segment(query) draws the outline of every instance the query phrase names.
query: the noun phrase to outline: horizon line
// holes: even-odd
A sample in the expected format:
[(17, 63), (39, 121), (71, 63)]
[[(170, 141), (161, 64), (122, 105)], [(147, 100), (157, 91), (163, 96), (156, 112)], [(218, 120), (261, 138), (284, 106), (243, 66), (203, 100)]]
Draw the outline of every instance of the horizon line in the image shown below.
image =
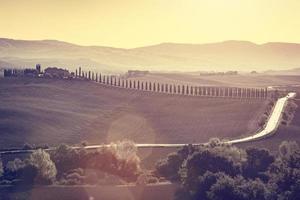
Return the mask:
[(128, 48), (124, 47), (120, 47), (105, 45), (96, 44), (94, 45), (89, 45), (79, 44), (75, 42), (65, 41), (66, 40), (52, 39), (21, 39), (15, 38), (1, 37), (0, 35), (0, 40), (9, 40), (18, 41), (37, 42), (45, 42), (47, 41), (52, 42), (50, 41), (56, 42), (60, 42), (73, 45), (84, 47), (102, 47), (118, 49), (127, 49), (125, 50), (136, 49), (146, 47), (156, 46), (166, 44), (188, 45), (200, 45), (217, 44), (229, 42), (239, 42), (250, 43), (259, 46), (275, 43), (280, 44), (293, 44), (300, 45), (300, 42), (291, 42), (273, 41), (258, 43), (260, 42), (255, 42), (248, 40), (239, 40), (231, 39), (220, 41), (208, 42), (198, 43), (194, 43), (174, 42), (163, 42), (134, 47)]

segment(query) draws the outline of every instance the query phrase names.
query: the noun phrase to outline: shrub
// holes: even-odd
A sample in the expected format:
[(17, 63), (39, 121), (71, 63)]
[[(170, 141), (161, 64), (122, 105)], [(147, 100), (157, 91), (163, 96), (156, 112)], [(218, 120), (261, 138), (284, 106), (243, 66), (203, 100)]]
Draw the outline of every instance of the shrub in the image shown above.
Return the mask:
[(141, 173), (137, 179), (136, 184), (139, 185), (154, 184), (159, 182), (159, 179), (153, 175), (154, 174), (147, 172), (143, 172), (145, 173)]
[(207, 172), (202, 176), (198, 176), (193, 185), (183, 185), (181, 189), (176, 193), (176, 199), (180, 200), (185, 199), (190, 199), (195, 200), (199, 199), (203, 200), (207, 199), (207, 192), (210, 190), (211, 186), (215, 184), (219, 178), (225, 176), (225, 174), (223, 173), (217, 173)]
[(4, 178), (7, 180), (14, 181), (12, 182), (23, 184), (35, 184), (33, 183), (42, 184), (48, 184), (52, 183), (55, 179), (56, 175), (56, 168), (50, 157), (48, 153), (42, 150), (37, 150), (32, 153), (28, 159), (22, 160), (21, 160), (17, 158), (15, 160), (7, 162), (5, 169)]
[(238, 190), (238, 186), (242, 180), (233, 178), (228, 176), (224, 176), (224, 177), (218, 179), (216, 183), (212, 186), (211, 187), (207, 194), (208, 199), (213, 200), (244, 200), (245, 198), (242, 193)]
[[(293, 142), (283, 142), (279, 148), (279, 155), (276, 159), (268, 150), (255, 148), (246, 149), (246, 158), (237, 159), (236, 155), (243, 156), (243, 152), (230, 146), (225, 145), (215, 140), (206, 147), (202, 146), (193, 152), (189, 154), (183, 162), (181, 169), (181, 187), (176, 193), (176, 199), (181, 200), (185, 199), (192, 200), (200, 199), (205, 200), (209, 199), (214, 200), (250, 200), (255, 199), (259, 200), (288, 199), (299, 199), (300, 192), (300, 149), (297, 143)], [(242, 166), (242, 173), (240, 173), (240, 166)]]
[(155, 173), (157, 176), (161, 176), (171, 181), (180, 181), (180, 178), (179, 171), (184, 161), (191, 152), (195, 152), (193, 151), (195, 150), (193, 146), (189, 145), (190, 146), (185, 146), (181, 148), (178, 152), (169, 154), (166, 159), (162, 159), (156, 163), (155, 168)]
[(23, 145), (23, 149), (26, 150), (32, 150), (34, 147), (30, 144), (26, 143)]
[(294, 141), (290, 142), (291, 141), (284, 141), (280, 144), (279, 149), (279, 154), (281, 159), (286, 159), (290, 157), (292, 155), (298, 150), (300, 149), (298, 144)]
[(156, 164), (156, 173), (160, 176), (162, 176), (172, 181), (179, 181), (179, 177), (178, 172), (182, 164), (183, 160), (177, 153), (173, 153), (168, 155), (167, 159), (164, 159), (160, 161)]
[(34, 184), (35, 179), (38, 172), (38, 169), (27, 160), (23, 161), (17, 158), (13, 161), (9, 161), (6, 166), (5, 169), (4, 178), (14, 184), (24, 184), (29, 185)]
[(57, 171), (54, 162), (50, 159), (50, 155), (46, 152), (43, 150), (39, 149), (39, 150), (34, 151), (31, 155), (29, 159), (30, 164), (36, 167), (38, 171), (37, 175), (36, 180), (38, 183), (44, 183), (49, 184), (53, 182), (56, 178)]
[(267, 177), (262, 173), (265, 173), (273, 162), (275, 161), (274, 156), (271, 155), (268, 150), (265, 149), (249, 148), (246, 150), (247, 156), (247, 160), (243, 165), (243, 175), (248, 178), (259, 178), (264, 179)]
[(66, 179), (65, 177), (66, 183), (68, 185), (76, 185), (83, 184), (84, 180), (84, 176), (80, 175), (79, 173), (73, 172), (71, 173), (66, 175)]
[(109, 147), (104, 147), (98, 150), (87, 152), (84, 148), (78, 149), (74, 149), (66, 145), (60, 145), (51, 155), (52, 160), (55, 162), (58, 172), (58, 177), (62, 178), (64, 173), (68, 173), (72, 170), (79, 168), (81, 168), (84, 170), (90, 169), (96, 171), (97, 173), (102, 172), (109, 173), (113, 175), (116, 175), (128, 181), (135, 181), (138, 176), (140, 172), (140, 160), (137, 155), (137, 151), (136, 147), (134, 143), (130, 141), (120, 141), (122, 142), (112, 143)]
[(198, 177), (203, 175), (208, 171), (215, 173), (220, 172), (222, 172), (231, 176), (235, 176), (239, 174), (240, 174), (240, 165), (239, 165), (235, 163), (231, 160), (226, 157), (225, 157), (214, 152), (212, 152), (208, 150), (203, 150), (205, 151), (197, 152), (193, 153), (189, 158), (187, 158), (185, 167), (184, 168), (185, 172), (182, 177), (183, 183), (184, 184), (192, 186), (192, 185), (196, 184)]

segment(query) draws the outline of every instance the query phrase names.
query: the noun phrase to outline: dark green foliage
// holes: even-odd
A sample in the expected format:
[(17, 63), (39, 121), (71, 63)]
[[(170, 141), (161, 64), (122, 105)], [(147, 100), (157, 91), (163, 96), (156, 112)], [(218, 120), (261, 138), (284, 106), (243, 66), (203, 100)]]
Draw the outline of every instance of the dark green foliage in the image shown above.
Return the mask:
[(51, 153), (51, 158), (55, 164), (58, 171), (58, 175), (59, 177), (64, 173), (69, 171), (70, 170), (78, 168), (84, 168), (86, 164), (87, 154), (87, 152), (85, 150), (81, 149), (82, 150), (77, 150), (73, 149), (68, 146), (64, 144), (58, 146), (56, 150)]
[(239, 182), (240, 180), (235, 179), (228, 176), (224, 176), (224, 177), (218, 179), (216, 183), (212, 186), (211, 187), (207, 195), (208, 199), (215, 200), (239, 200), (246, 199), (243, 197), (243, 193), (241, 193), (238, 189)]
[(209, 192), (207, 192), (207, 199), (214, 200), (229, 200), (227, 199), (234, 200), (264, 200), (273, 199), (272, 192), (268, 189), (264, 183), (259, 180), (245, 180), (243, 177), (239, 176), (232, 178), (234, 177), (224, 176), (220, 177), (214, 185), (210, 188)]
[(225, 157), (214, 152), (208, 151), (210, 150), (206, 150), (202, 152), (196, 152), (189, 157), (186, 162), (187, 176), (202, 175), (207, 171), (210, 171), (215, 173), (218, 172), (223, 172), (226, 174), (233, 176), (240, 173), (240, 169), (238, 165), (237, 165), (231, 160)]
[(8, 181), (14, 182), (16, 184), (33, 184), (36, 176), (37, 176), (38, 172), (38, 169), (27, 160), (25, 161), (23, 161), (19, 159), (15, 159), (14, 161), (9, 161), (6, 166), (4, 171), (3, 178)]
[(56, 177), (56, 172), (57, 174), (56, 168), (54, 164), (50, 158), (49, 154), (42, 150), (37, 150), (31, 154), (30, 158), (27, 159), (23, 161), (19, 159), (18, 158), (13, 161), (9, 161), (6, 166), (4, 173), (4, 179), (8, 180), (13, 181), (20, 184), (50, 184), (54, 182)]
[(85, 169), (90, 169), (95, 170), (99, 172), (103, 172), (118, 176), (128, 181), (134, 181), (138, 176), (140, 169), (140, 163), (139, 159), (136, 155), (136, 150), (133, 143), (126, 142), (121, 142), (110, 147), (100, 149), (96, 151), (87, 151), (83, 149), (73, 149), (65, 145), (60, 145), (51, 155), (52, 160), (54, 161), (58, 170), (58, 178), (62, 177), (64, 173), (68, 173), (72, 170), (80, 168)]
[(274, 156), (270, 154), (268, 150), (264, 149), (250, 148), (246, 150), (247, 156), (247, 161), (244, 163), (243, 168), (243, 175), (247, 178), (258, 178), (265, 179), (266, 177), (264, 173), (265, 172), (267, 171), (269, 167), (274, 161)]
[(290, 191), (288, 193), (287, 191), (285, 195), (287, 198), (285, 199), (294, 200), (299, 200), (300, 198), (300, 181), (299, 178), (293, 186), (292, 186)]
[(11, 182), (23, 184), (51, 184), (55, 181), (61, 184), (67, 184), (71, 185), (78, 184), (95, 184), (99, 182), (99, 179), (103, 178), (103, 173), (113, 175), (119, 178), (109, 178), (109, 180), (115, 181), (120, 178), (126, 181), (132, 182), (136, 180), (140, 173), (140, 161), (136, 153), (136, 147), (131, 141), (124, 141), (115, 143), (108, 147), (104, 147), (96, 151), (87, 151), (83, 148), (74, 149), (66, 145), (61, 145), (51, 152), (51, 156), (44, 150), (36, 150), (25, 160), (16, 159), (8, 162), (3, 173), (2, 170), (2, 163), (0, 159), (0, 180), (2, 184)]
[(165, 159), (160, 160), (156, 165), (156, 173), (158, 176), (162, 176), (172, 181), (179, 181), (180, 179), (179, 170), (183, 162), (187, 157), (190, 153), (194, 151), (194, 148), (191, 146), (185, 146), (176, 153), (173, 153), (171, 154)]
[(167, 178), (172, 181), (177, 181), (179, 180), (179, 176), (178, 174), (179, 168), (180, 168), (183, 161), (183, 160), (178, 154), (174, 153), (169, 155), (168, 155), (167, 159), (163, 160), (156, 164), (156, 169), (157, 173), (159, 176), (163, 176)]
[(293, 200), (300, 199), (300, 149), (297, 143), (293, 142), (283, 142), (279, 148), (279, 156), (275, 158), (268, 150), (264, 149), (250, 148), (245, 151), (239, 149), (217, 139), (213, 139), (206, 145), (202, 145), (198, 147), (193, 147), (191, 151), (186, 151), (185, 157), (181, 157), (181, 153), (174, 153), (169, 155), (167, 159), (157, 165), (157, 171), (166, 178), (171, 181), (180, 181), (181, 185), (175, 196), (177, 200), (235, 200), (271, 200), (275, 199), (284, 200)]
[(193, 184), (191, 185), (184, 184), (181, 188), (180, 191), (178, 191), (176, 195), (176, 199), (184, 199), (181, 197), (184, 197), (192, 200), (203, 199), (207, 199), (207, 192), (210, 190), (211, 186), (215, 184), (219, 178), (225, 176), (225, 174), (223, 173), (217, 173), (207, 172), (202, 176), (198, 176), (195, 180)]

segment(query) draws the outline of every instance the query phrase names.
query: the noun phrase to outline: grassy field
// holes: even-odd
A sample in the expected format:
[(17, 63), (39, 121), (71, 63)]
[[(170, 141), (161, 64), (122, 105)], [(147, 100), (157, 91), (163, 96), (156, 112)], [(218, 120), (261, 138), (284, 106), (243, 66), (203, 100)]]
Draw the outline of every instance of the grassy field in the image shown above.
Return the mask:
[(261, 74), (253, 75), (235, 75), (229, 76), (231, 75), (223, 76), (218, 75), (210, 76), (201, 76), (198, 74), (176, 73), (152, 73), (142, 77), (131, 77), (131, 79), (135, 79), (151, 81), (158, 81), (166, 83), (180, 84), (201, 85), (221, 86), (244, 87), (262, 87), (284, 85), (289, 85), (300, 84), (300, 76), (293, 76), (279, 75), (275, 76), (271, 75), (259, 75)]
[(42, 144), (55, 145), (62, 143), (75, 144), (85, 140), (92, 144), (103, 143), (124, 139), (130, 139), (139, 143), (181, 143), (206, 142), (210, 137), (233, 138), (252, 133), (257, 129), (257, 121), (260, 115), (264, 112), (265, 102), (260, 100), (239, 100), (214, 98), (187, 97), (174, 95), (158, 94), (113, 88), (100, 85), (93, 82), (48, 80), (42, 79), (0, 79), (0, 148), (20, 147), (25, 143), (40, 145)]

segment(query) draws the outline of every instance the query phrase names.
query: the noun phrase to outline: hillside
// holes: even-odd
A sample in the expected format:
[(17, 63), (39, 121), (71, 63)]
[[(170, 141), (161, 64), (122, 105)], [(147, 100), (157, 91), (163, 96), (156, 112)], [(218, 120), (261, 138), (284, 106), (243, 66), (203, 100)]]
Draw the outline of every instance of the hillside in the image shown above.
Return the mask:
[(73, 69), (79, 66), (104, 72), (123, 72), (129, 69), (142, 69), (162, 71), (190, 71), (213, 70), (223, 71), (230, 70), (246, 71), (257, 70), (261, 71), (268, 70), (285, 70), (293, 68), (299, 68), (300, 64), (300, 44), (286, 43), (275, 43), (257, 44), (245, 41), (227, 41), (218, 43), (202, 44), (187, 44), (167, 43), (131, 49), (126, 49), (96, 46), (82, 46), (64, 42), (52, 40), (33, 41), (19, 40), (15, 40), (2, 38), (0, 41), (0, 67), (13, 65), (18, 67), (33, 66), (37, 63), (47, 66), (55, 66)]
[(233, 138), (252, 133), (257, 130), (257, 121), (264, 111), (265, 103), (261, 100), (249, 100), (191, 97), (151, 93), (106, 87), (92, 82), (74, 81), (60, 81), (40, 79), (0, 79), (0, 144), (1, 148), (22, 146), (24, 143), (56, 145), (60, 143), (74, 144), (85, 140), (92, 144), (99, 143), (105, 143), (122, 139), (130, 139), (139, 143), (179, 143), (206, 142), (212, 137)]
[(300, 75), (270, 75), (262, 74), (252, 75), (248, 74), (234, 75), (224, 75), (202, 76), (197, 73), (151, 73), (147, 75), (141, 77), (130, 77), (130, 79), (135, 79), (154, 82), (157, 81), (166, 83), (177, 84), (202, 85), (222, 86), (243, 87), (260, 87), (277, 86), (296, 85), (300, 85)]

